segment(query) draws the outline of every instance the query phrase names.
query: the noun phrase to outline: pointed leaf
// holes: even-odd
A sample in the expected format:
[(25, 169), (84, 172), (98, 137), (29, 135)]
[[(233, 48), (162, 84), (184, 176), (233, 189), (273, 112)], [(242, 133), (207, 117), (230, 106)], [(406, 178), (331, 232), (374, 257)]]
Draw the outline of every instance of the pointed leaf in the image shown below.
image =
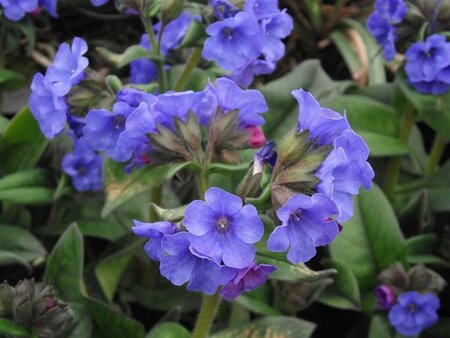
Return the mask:
[(47, 252), (39, 240), (27, 230), (18, 226), (0, 225), (0, 238), (2, 239), (0, 242), (0, 250), (8, 251), (17, 255), (27, 261), (30, 262), (40, 257), (45, 256)]
[(146, 336), (146, 338), (190, 338), (192, 337), (188, 330), (179, 324), (171, 322), (166, 322), (156, 325)]

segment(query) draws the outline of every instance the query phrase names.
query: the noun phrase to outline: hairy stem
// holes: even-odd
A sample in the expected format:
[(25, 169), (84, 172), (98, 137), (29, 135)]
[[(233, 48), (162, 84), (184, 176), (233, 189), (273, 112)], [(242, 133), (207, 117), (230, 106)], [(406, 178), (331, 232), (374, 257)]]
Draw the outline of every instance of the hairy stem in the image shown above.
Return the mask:
[(214, 295), (210, 296), (204, 296), (201, 308), (194, 328), (193, 335), (192, 333), (193, 338), (206, 338), (212, 325), (214, 319), (221, 300), (220, 293), (220, 289), (218, 289)]
[(439, 163), (445, 149), (446, 144), (446, 140), (440, 135), (438, 133), (435, 137), (429, 158), (426, 166), (424, 171), (425, 175), (429, 175), (435, 171)]
[(184, 90), (187, 83), (192, 73), (195, 69), (197, 65), (200, 60), (202, 51), (202, 48), (198, 47), (199, 48), (195, 48), (192, 54), (175, 86), (175, 91), (180, 91)]
[[(395, 189), (401, 170), (402, 156), (396, 156), (389, 159), (387, 174), (384, 181), (383, 189), (386, 195), (389, 199), (393, 199), (395, 195)], [(414, 114), (415, 110), (413, 105), (410, 103), (408, 103), (405, 109), (405, 113), (403, 119), (400, 129), (399, 135), (399, 139), (403, 141), (407, 141), (409, 137), (410, 133), (415, 121)]]

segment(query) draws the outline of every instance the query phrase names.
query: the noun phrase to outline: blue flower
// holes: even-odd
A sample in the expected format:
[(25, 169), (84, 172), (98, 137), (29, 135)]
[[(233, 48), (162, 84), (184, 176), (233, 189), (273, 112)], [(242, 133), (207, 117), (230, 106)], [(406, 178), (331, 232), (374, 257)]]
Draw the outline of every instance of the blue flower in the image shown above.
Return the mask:
[(334, 148), (318, 170), (315, 175), (321, 180), (316, 188), (318, 192), (323, 193), (332, 199), (336, 204), (339, 212), (337, 218), (338, 222), (344, 222), (350, 219), (353, 214), (353, 200), (352, 196), (358, 194), (361, 184), (367, 189), (371, 189), (371, 183), (374, 177), (374, 171), (367, 161), (369, 154), (369, 150), (362, 138), (351, 130), (346, 130), (334, 140)]
[(210, 258), (218, 264), (222, 262), (227, 266), (235, 268), (245, 268), (252, 264), (256, 251), (253, 244), (257, 242), (262, 238), (264, 230), (263, 223), (259, 218), (256, 208), (252, 205), (242, 205), (242, 200), (238, 197), (222, 190), (214, 187), (208, 190), (205, 195), (205, 201), (197, 200), (191, 202), (186, 210), (183, 223), (190, 233), (194, 235), (191, 246), (195, 250), (200, 254)]
[(234, 110), (238, 110), (238, 128), (244, 128), (250, 126), (260, 126), (264, 124), (266, 120), (259, 114), (266, 112), (268, 108), (263, 95), (258, 90), (243, 90), (234, 81), (224, 78), (220, 78), (215, 81), (215, 86), (210, 83), (208, 88), (210, 92), (214, 94), (217, 99), (218, 106), (224, 114)]
[(384, 54), (387, 61), (391, 61), (394, 59), (396, 52), (395, 44), (397, 37), (395, 25), (401, 22), (407, 14), (407, 7), (403, 0), (377, 0), (375, 7), (375, 11), (368, 19), (367, 24), (367, 28), (369, 31), (375, 38), (378, 44), (382, 46), (384, 50)]
[(176, 224), (169, 222), (165, 222), (145, 223), (135, 220), (134, 221), (135, 226), (132, 229), (135, 234), (140, 237), (148, 238), (149, 239), (145, 246), (145, 250), (148, 256), (155, 261), (159, 261), (163, 257), (164, 251), (162, 248), (161, 242), (164, 236), (174, 234), (177, 230)]
[(197, 252), (191, 244), (194, 236), (186, 232), (181, 232), (176, 234), (164, 236), (161, 242), (164, 254), (161, 258), (160, 268), (161, 274), (169, 280), (175, 285), (179, 286), (188, 282), (187, 289), (191, 291), (201, 291), (206, 294), (211, 295), (215, 293), (218, 287), (223, 285), (232, 279), (235, 274), (235, 270), (225, 266), (221, 266), (209, 258)]
[(326, 145), (333, 144), (335, 138), (345, 130), (351, 128), (346, 118), (338, 113), (326, 108), (322, 108), (312, 95), (302, 89), (292, 91), (292, 95), (296, 98), (300, 106), (298, 124), (298, 131), (309, 130), (310, 134), (310, 139), (317, 139), (321, 145)]
[(79, 83), (85, 76), (85, 70), (89, 62), (87, 58), (83, 56), (87, 51), (88, 49), (86, 42), (76, 36), (73, 41), (72, 46), (70, 46), (66, 43), (61, 44), (56, 54), (54, 62), (47, 70), (45, 77), (46, 82), (50, 83), (53, 92), (58, 96), (64, 96), (68, 94), (71, 88)]
[(259, 265), (255, 263), (245, 268), (236, 270), (236, 274), (234, 278), (226, 284), (221, 291), (221, 295), (224, 299), (231, 300), (235, 299), (243, 293), (249, 291), (253, 290), (259, 287), (264, 284), (267, 279), (268, 275), (275, 271), (276, 267), (272, 265), (263, 264)]
[(255, 169), (254, 173), (257, 172), (262, 172), (263, 165), (267, 163), (268, 164), (273, 168), (275, 165), (277, 157), (276, 148), (276, 144), (272, 141), (268, 141), (261, 150), (260, 150), (255, 154), (254, 161)]
[(209, 1), (213, 9), (215, 17), (219, 20), (223, 20), (227, 18), (232, 17), (238, 13), (239, 9), (233, 4), (226, 0), (211, 0)]
[(12, 21), (19, 21), (24, 17), (26, 13), (29, 13), (35, 10), (38, 6), (38, 0), (0, 0), (0, 5), (3, 6), (3, 10), (5, 17)]
[(378, 301), (379, 307), (383, 310), (387, 310), (391, 308), (394, 304), (396, 298), (394, 292), (389, 286), (382, 284), (378, 286), (377, 286), (375, 290), (375, 296)]
[(214, 23), (207, 27), (206, 31), (209, 36), (204, 45), (203, 55), (207, 60), (216, 61), (218, 65), (226, 70), (233, 70), (242, 67), (250, 60), (258, 58), (262, 50), (264, 42), (264, 35), (255, 16), (245, 12), (239, 12), (233, 17)]
[(288, 36), (292, 32), (293, 28), (293, 19), (286, 13), (286, 9), (266, 19), (262, 20), (261, 26), (265, 34), (265, 39), (263, 48), (262, 53), (267, 61), (275, 62), (280, 60), (284, 56), (285, 52), (285, 46), (282, 40)]
[(247, 0), (244, 6), (244, 10), (255, 15), (259, 19), (263, 19), (277, 14), (280, 12), (278, 6), (278, 0)]
[(57, 11), (56, 13), (57, 7), (57, 0), (39, 0), (39, 6), (43, 7), (51, 16), (57, 18), (58, 16)]
[(422, 93), (429, 94), (438, 95), (446, 93), (450, 88), (450, 43), (446, 41), (446, 38), (441, 35), (435, 34), (428, 37), (425, 42), (418, 42), (413, 44), (405, 54), (407, 62), (405, 68), (409, 83), (413, 85), (416, 90)]
[(73, 152), (65, 155), (62, 161), (62, 167), (64, 172), (72, 178), (72, 182), (75, 189), (81, 192), (101, 190), (102, 186), (102, 169), (103, 161), (102, 157), (93, 151), (81, 140), (77, 140), (75, 143)]
[(416, 291), (409, 291), (399, 295), (397, 304), (392, 307), (388, 315), (389, 320), (392, 326), (394, 326), (397, 332), (405, 336), (417, 336), (425, 329), (433, 325), (438, 322), (438, 318), (437, 311), (440, 306), (439, 300), (435, 295), (430, 293), (426, 294), (421, 294)]
[(98, 7), (103, 5), (109, 2), (109, 0), (91, 0), (91, 2), (94, 6)]
[[(163, 55), (168, 56), (172, 50), (177, 48), (180, 44), (188, 29), (193, 20), (201, 21), (201, 18), (188, 12), (183, 12), (178, 17), (167, 24), (161, 36), (161, 51)], [(155, 79), (157, 75), (157, 67), (153, 61), (146, 59), (139, 59), (130, 63), (131, 69), (131, 74), (130, 82), (136, 84), (145, 84), (149, 83)], [(152, 47), (149, 40), (148, 34), (143, 34), (141, 38), (140, 45), (145, 48), (152, 51)], [(158, 39), (160, 28), (160, 22), (154, 26), (154, 27)]]
[(228, 77), (232, 80), (238, 84), (243, 87), (248, 87), (252, 83), (255, 76), (270, 74), (275, 70), (276, 66), (274, 62), (267, 61), (262, 59), (253, 59), (255, 60), (250, 60), (245, 64), (241, 67), (233, 70), (231, 74)]
[(45, 77), (40, 73), (36, 73), (31, 84), (31, 94), (29, 100), (30, 111), (38, 123), (41, 131), (46, 138), (52, 139), (64, 129), (67, 118), (68, 107), (64, 98), (55, 95), (51, 89), (49, 83), (45, 82)]
[(337, 208), (334, 202), (328, 197), (323, 194), (317, 193), (310, 197), (302, 194), (298, 194), (291, 197), (284, 206), (277, 211), (278, 218), (282, 221), (282, 225), (275, 228), (267, 243), (269, 250), (276, 252), (283, 252), (289, 249), (287, 257), (289, 261), (295, 264), (309, 261), (316, 253), (316, 247), (326, 245), (333, 241), (339, 232), (337, 223), (328, 217), (337, 213)]

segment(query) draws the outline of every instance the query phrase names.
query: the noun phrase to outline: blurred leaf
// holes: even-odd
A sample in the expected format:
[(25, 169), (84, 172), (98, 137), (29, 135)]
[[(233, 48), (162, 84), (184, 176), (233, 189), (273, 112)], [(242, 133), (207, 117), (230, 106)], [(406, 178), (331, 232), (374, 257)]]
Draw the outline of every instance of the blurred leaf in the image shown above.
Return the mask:
[(48, 259), (44, 279), (45, 283), (55, 286), (58, 291), (58, 294), (64, 301), (82, 303), (82, 298), (81, 289), (83, 281), (84, 249), (83, 237), (76, 224), (71, 224), (58, 240), (53, 249)]
[(36, 121), (31, 114), (28, 108), (25, 108), (13, 118), (5, 130), (0, 139), (0, 169), (7, 173), (13, 173), (25, 169), (32, 168), (37, 162), (43, 153), (49, 141), (43, 136)]
[(262, 301), (261, 300), (250, 297), (248, 296), (242, 295), (234, 301), (246, 309), (258, 314), (268, 316), (276, 316), (281, 315), (281, 312), (276, 309), (271, 307)]
[(192, 311), (199, 309), (201, 302), (201, 298), (200, 294), (187, 291), (186, 289), (173, 287), (163, 289), (161, 288), (151, 289), (140, 287), (134, 287), (132, 291), (137, 301), (144, 306), (155, 311), (165, 312), (177, 308), (182, 312)]
[[(217, 77), (209, 71), (197, 68), (195, 68), (190, 77), (185, 87), (186, 90), (200, 91), (204, 90), (205, 86), (208, 84), (208, 80), (215, 81), (213, 80)], [(171, 67), (168, 71), (168, 81), (172, 89), (174, 87), (181, 75), (186, 65), (182, 64), (183, 65), (178, 65)]]
[(30, 262), (40, 257), (45, 256), (47, 252), (39, 240), (28, 231), (18, 226), (2, 225), (0, 223), (0, 250), (10, 252), (15, 254), (21, 257), (26, 261)]
[(108, 338), (143, 338), (145, 335), (142, 325), (126, 315), (120, 312), (114, 310), (107, 305), (97, 300), (90, 298), (85, 298), (84, 303), (88, 309), (91, 315), (101, 332), (103, 337)]
[(398, 133), (400, 121), (400, 116), (389, 106), (370, 98), (357, 95), (343, 95), (331, 99), (321, 100), (321, 104), (325, 107), (330, 108), (343, 114), (345, 112), (350, 124), (354, 130), (362, 136), (369, 146), (371, 156), (384, 156), (405, 154), (409, 152), (408, 144), (398, 138)]
[(13, 322), (3, 318), (0, 318), (0, 333), (13, 336), (20, 336), (31, 337), (30, 333), (24, 328), (23, 327), (18, 325)]
[(197, 20), (193, 20), (190, 24), (187, 31), (182, 40), (180, 46), (180, 48), (198, 47), (202, 47), (203, 45), (203, 40), (208, 36), (205, 32), (205, 28), (202, 23), (198, 22)]
[(118, 68), (121, 68), (136, 60), (141, 59), (146, 59), (154, 61), (160, 61), (164, 60), (160, 56), (153, 52), (139, 45), (134, 45), (126, 49), (124, 53), (120, 54), (111, 52), (107, 48), (101, 47), (96, 48), (97, 52), (108, 62)]
[(389, 338), (394, 337), (393, 330), (386, 316), (380, 315), (374, 315), (371, 319), (370, 324), (368, 338)]
[(332, 269), (325, 270), (319, 271), (314, 271), (310, 269), (304, 264), (297, 264), (297, 265), (274, 258), (258, 254), (256, 259), (258, 263), (263, 264), (271, 264), (277, 267), (276, 271), (269, 275), (269, 279), (293, 282), (314, 282), (328, 277), (336, 273), (336, 270)]
[(232, 165), (233, 164), (214, 163), (212, 164), (208, 167), (208, 171), (212, 173), (218, 173), (227, 174), (243, 172), (247, 171), (249, 168), (249, 163), (243, 162), (245, 163), (236, 164)]
[(361, 22), (351, 19), (346, 19), (342, 21), (342, 24), (348, 27), (355, 29), (359, 34), (363, 41), (366, 48), (368, 62), (369, 74), (369, 85), (374, 84), (381, 84), (386, 82), (385, 65), (384, 60), (383, 53), (380, 53), (380, 48), (379, 46), (373, 37), (367, 30)]
[(214, 334), (210, 335), (210, 338), (234, 338), (241, 337), (264, 338), (307, 338), (311, 337), (313, 332), (316, 328), (315, 324), (307, 321), (292, 317), (276, 316), (278, 317), (266, 317), (258, 319), (246, 324), (224, 330)]
[(10, 120), (5, 117), (1, 115), (0, 116), (0, 135), (1, 135), (8, 125)]
[(265, 85), (261, 89), (269, 107), (269, 113), (265, 114), (266, 123), (264, 129), (267, 138), (271, 139), (275, 138), (275, 134), (280, 137), (286, 133), (296, 123), (298, 113), (297, 102), (291, 94), (291, 90), (302, 88), (309, 91), (319, 99), (327, 97), (331, 97), (341, 93), (347, 87), (351, 85), (351, 82), (347, 81), (338, 82), (331, 79), (322, 68), (319, 60), (308, 60), (301, 63), (288, 74)]
[(26, 272), (31, 272), (31, 268), (27, 261), (21, 257), (14, 253), (7, 251), (0, 251), (0, 266), (19, 265), (23, 267), (28, 271)]
[(130, 175), (126, 174), (124, 170), (124, 165), (115, 162), (108, 159), (104, 163), (104, 178), (106, 190), (106, 202), (101, 213), (104, 218), (119, 206), (138, 194), (142, 193), (151, 189), (152, 186), (158, 185), (164, 182), (168, 169), (166, 166), (162, 166), (154, 168), (145, 167), (138, 169), (134, 169)]
[(10, 70), (4, 69), (0, 69), (0, 91), (16, 90), (23, 86), (25, 82), (25, 77), (21, 74)]
[(73, 314), (73, 320), (68, 330), (65, 330), (65, 334), (64, 337), (71, 338), (90, 338), (92, 333), (92, 329), (93, 325), (92, 320), (85, 306), (81, 304), (70, 304), (70, 308)]
[(330, 38), (337, 48), (342, 56), (346, 64), (349, 69), (353, 79), (356, 80), (361, 76), (361, 70), (364, 68), (345, 33), (339, 30), (336, 30), (330, 34)]
[(406, 246), (404, 238), (391, 205), (378, 186), (374, 184), (371, 191), (361, 190), (359, 195), (354, 197), (354, 216), (345, 224), (342, 232), (330, 246), (331, 258), (340, 262), (352, 271), (358, 281), (361, 293), (372, 293), (377, 283), (377, 275), (396, 261), (406, 265)]
[(142, 245), (140, 241), (138, 241), (133, 244), (122, 249), (107, 257), (102, 259), (97, 265), (95, 269), (95, 273), (101, 287), (108, 301), (112, 303), (115, 292), (121, 278), (131, 260), (136, 252), (136, 249)]
[(423, 120), (433, 129), (438, 133), (446, 136), (450, 135), (450, 94), (446, 94), (441, 96), (438, 96), (434, 106), (433, 106), (431, 110), (422, 116)]
[(22, 171), (16, 172), (6, 176), (0, 179), (0, 191), (11, 188), (26, 187), (32, 187), (45, 185), (48, 181), (48, 176), (45, 170), (41, 169), (28, 169)]
[(409, 264), (423, 264), (434, 265), (440, 267), (446, 268), (450, 268), (450, 263), (446, 260), (445, 259), (429, 254), (431, 255), (422, 254), (424, 255), (418, 254), (411, 254), (413, 255), (408, 255), (407, 258)]
[(433, 233), (426, 234), (422, 234), (411, 237), (406, 240), (407, 252), (410, 255), (431, 254), (437, 243), (437, 235)]
[(333, 276), (334, 283), (326, 288), (319, 297), (319, 301), (330, 306), (341, 309), (361, 311), (361, 298), (358, 283), (352, 271), (346, 266), (336, 261), (332, 261), (329, 266), (337, 270), (337, 274)]
[(184, 205), (173, 209), (164, 209), (153, 203), (150, 203), (150, 208), (155, 211), (155, 212), (161, 220), (173, 222), (177, 222), (182, 220), (184, 216), (185, 211), (188, 205)]
[(49, 188), (41, 187), (26, 187), (21, 188), (15, 188), (0, 190), (0, 200), (18, 204), (37, 205), (47, 204), (51, 204), (53, 201), (54, 190)]
[(427, 95), (419, 93), (410, 85), (408, 84), (406, 79), (406, 75), (404, 71), (397, 71), (396, 74), (395, 83), (400, 87), (401, 91), (406, 97), (414, 106), (420, 116), (428, 113), (433, 107), (438, 97), (433, 95)]
[(165, 322), (158, 324), (151, 330), (144, 338), (190, 338), (192, 337), (188, 330), (179, 324), (171, 322)]

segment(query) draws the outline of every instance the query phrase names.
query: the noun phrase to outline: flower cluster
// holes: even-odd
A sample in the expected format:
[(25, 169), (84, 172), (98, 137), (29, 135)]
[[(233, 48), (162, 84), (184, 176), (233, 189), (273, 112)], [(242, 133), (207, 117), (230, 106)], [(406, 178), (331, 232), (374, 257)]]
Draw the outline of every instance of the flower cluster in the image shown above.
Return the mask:
[(446, 41), (446, 36), (435, 34), (430, 36), (423, 42), (416, 42), (409, 48), (405, 55), (407, 62), (405, 68), (409, 83), (414, 86), (417, 91), (428, 94), (439, 95), (447, 92), (450, 88), (450, 43)]
[(401, 334), (408, 337), (418, 335), (425, 329), (434, 325), (438, 320), (437, 310), (438, 310), (440, 306), (439, 300), (433, 293), (422, 294), (416, 291), (409, 291), (398, 295), (397, 302), (390, 310), (388, 316), (391, 325)]
[(234, 299), (242, 293), (256, 288), (263, 284), (269, 274), (274, 271), (275, 267), (268, 265), (257, 265), (254, 260), (256, 251), (254, 244), (262, 239), (264, 228), (256, 209), (253, 205), (243, 205), (240, 198), (213, 186), (205, 193), (205, 201), (195, 200), (190, 203), (185, 212), (182, 225), (178, 225), (168, 222), (160, 222), (147, 224), (136, 221), (133, 230), (137, 235), (150, 239), (145, 248), (148, 254), (152, 259), (160, 261), (160, 273), (175, 285), (181, 285), (188, 282), (187, 290), (196, 291), (201, 291), (207, 294), (214, 294), (219, 287), (224, 286), (220, 294), (227, 299)]
[(375, 6), (375, 12), (368, 18), (367, 27), (378, 43), (383, 47), (386, 60), (391, 61), (394, 59), (396, 52), (395, 43), (397, 39), (396, 25), (402, 22), (407, 12), (407, 7), (403, 0), (377, 0)]
[(50, 15), (54, 17), (58, 17), (56, 10), (57, 8), (57, 0), (0, 0), (0, 6), (3, 7), (3, 11), (6, 18), (12, 21), (18, 21), (22, 19), (27, 13), (39, 13), (40, 8), (44, 8)]
[(288, 36), (293, 28), (293, 20), (284, 10), (280, 12), (277, 0), (264, 1), (260, 0), (246, 0), (243, 11), (237, 11), (236, 7), (226, 1), (211, 1), (217, 17), (220, 21), (211, 24), (206, 31), (209, 36), (204, 45), (203, 56), (210, 61), (214, 61), (221, 67), (231, 73), (229, 77), (242, 86), (249, 87), (255, 75), (270, 74), (275, 70), (276, 64), (285, 54), (285, 48), (282, 39)]
[[(160, 46), (161, 52), (164, 56), (168, 56), (172, 50), (178, 47), (187, 31), (190, 24), (195, 20), (199, 21), (200, 17), (187, 12), (183, 12), (175, 19), (171, 21), (165, 26), (160, 39)], [(148, 59), (139, 59), (131, 62), (131, 73), (130, 82), (134, 84), (147, 84), (156, 78), (157, 70), (155, 63)], [(140, 45), (145, 48), (152, 50), (152, 47), (149, 40), (148, 34), (143, 34), (141, 38)], [(154, 25), (154, 29), (156, 33), (156, 38), (159, 39), (159, 35), (161, 31), (161, 24), (160, 22)]]
[(92, 150), (105, 151), (107, 155), (117, 162), (125, 162), (131, 160), (133, 164), (139, 166), (150, 162), (155, 151), (149, 136), (158, 134), (161, 127), (174, 131), (176, 119), (187, 123), (190, 113), (194, 113), (200, 125), (207, 126), (211, 124), (214, 117), (219, 110), (222, 115), (232, 111), (237, 111), (237, 129), (248, 132), (248, 145), (253, 146), (261, 146), (265, 140), (258, 127), (262, 125), (264, 121), (260, 114), (268, 110), (262, 94), (255, 90), (243, 90), (231, 80), (220, 78), (215, 81), (215, 85), (209, 83), (203, 92), (194, 92), (190, 91), (174, 93), (166, 93), (156, 96), (136, 89), (124, 88), (118, 93), (116, 102), (111, 112), (104, 110), (91, 110), (86, 117), (86, 125), (83, 130), (84, 137)]
[[(288, 258), (292, 263), (306, 262), (316, 255), (316, 246), (323, 246), (333, 241), (340, 231), (340, 225), (331, 218), (335, 215), (339, 222), (344, 222), (351, 218), (353, 211), (353, 201), (352, 196), (358, 194), (361, 185), (368, 189), (375, 174), (367, 161), (369, 153), (367, 146), (361, 137), (352, 130), (346, 118), (331, 110), (321, 107), (311, 94), (301, 90), (294, 90), (293, 94), (300, 104), (300, 112), (296, 134), (284, 142), (298, 142), (298, 146), (287, 146), (281, 145), (272, 180), (272, 187), (274, 206), (280, 206), (276, 214), (281, 223), (269, 237), (268, 248), (276, 252), (288, 251)], [(282, 149), (298, 149), (293, 153), (287, 153)]]

